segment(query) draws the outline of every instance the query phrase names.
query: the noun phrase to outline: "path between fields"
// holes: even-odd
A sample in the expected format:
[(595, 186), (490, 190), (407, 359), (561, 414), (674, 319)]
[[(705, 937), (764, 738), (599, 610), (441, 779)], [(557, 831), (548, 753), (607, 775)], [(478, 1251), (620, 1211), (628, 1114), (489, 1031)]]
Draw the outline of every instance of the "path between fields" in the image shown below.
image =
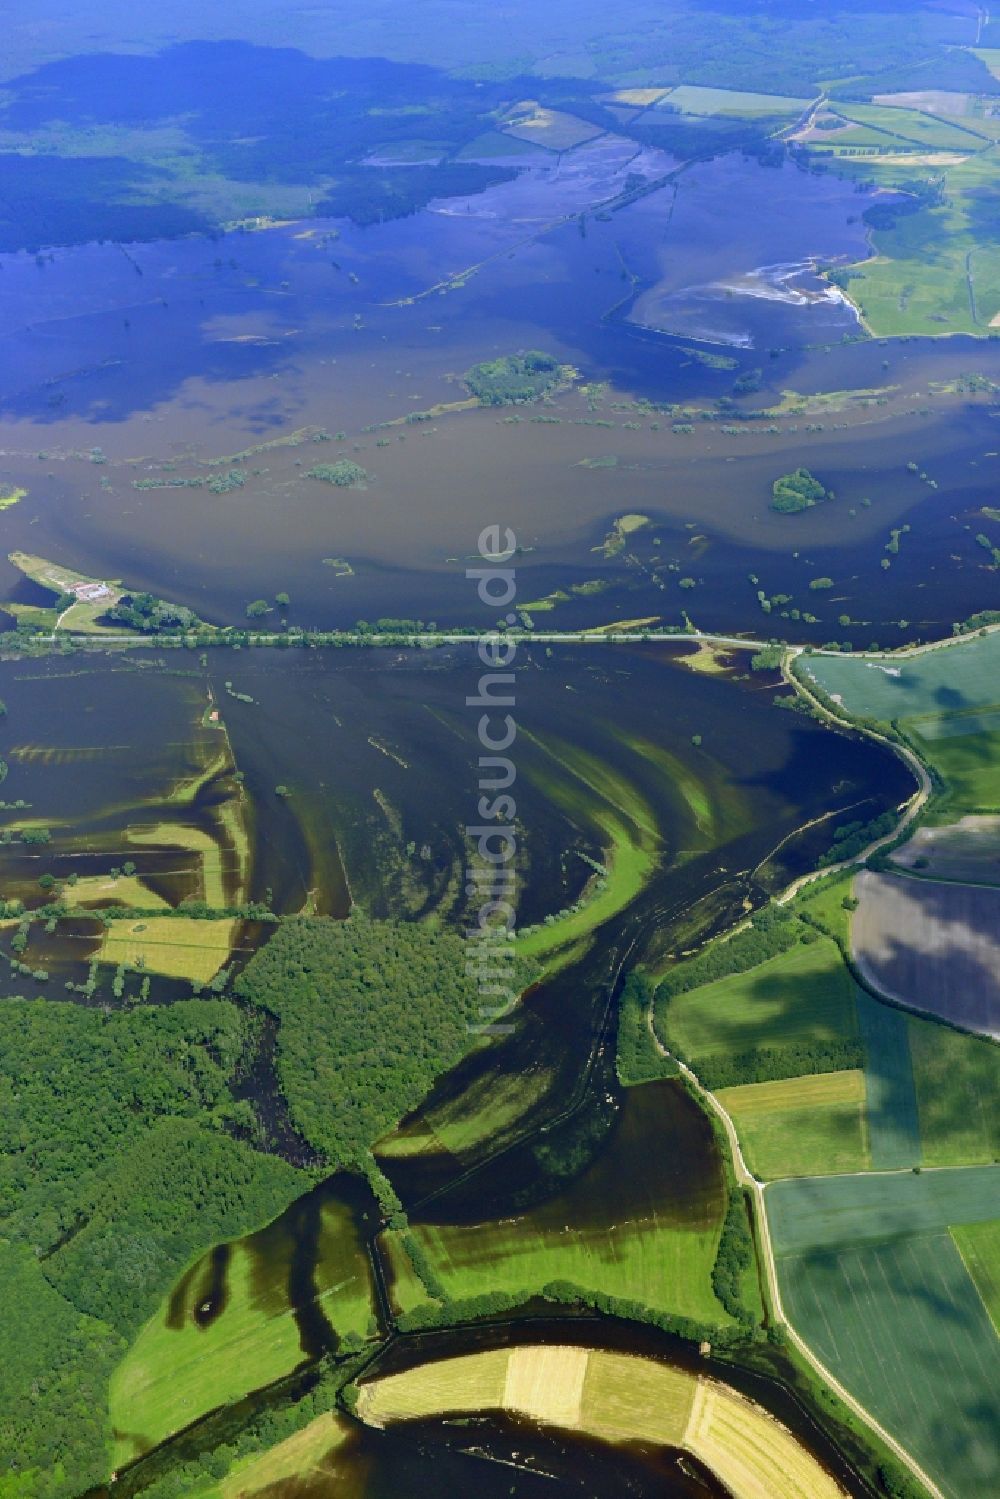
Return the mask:
[(651, 1009), (647, 1014), (647, 1024), (658, 1054), (672, 1060), (723, 1124), (730, 1148), (737, 1181), (752, 1191), (756, 1207), (755, 1217), (775, 1323), (784, 1327), (790, 1340), (813, 1369), (853, 1413), (861, 1419), (911, 1472), (935, 1499), (946, 1499), (941, 1491), (911, 1455), (839, 1381), (819, 1359), (790, 1322), (783, 1308), (764, 1195), (766, 1184), (759, 1181), (747, 1167), (734, 1122), (717, 1096), (703, 1084), (694, 1071), (662, 1045), (654, 1030)]

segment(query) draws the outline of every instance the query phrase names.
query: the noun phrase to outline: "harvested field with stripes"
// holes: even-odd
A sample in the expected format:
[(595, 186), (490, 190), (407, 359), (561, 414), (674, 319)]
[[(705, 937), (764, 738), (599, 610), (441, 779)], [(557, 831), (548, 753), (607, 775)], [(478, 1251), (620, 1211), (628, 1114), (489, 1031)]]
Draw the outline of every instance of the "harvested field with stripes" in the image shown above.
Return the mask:
[(708, 1466), (738, 1499), (837, 1499), (844, 1491), (798, 1440), (766, 1411), (715, 1380), (646, 1358), (577, 1346), (539, 1345), (475, 1353), (420, 1366), (362, 1384), (357, 1409), (359, 1419), (378, 1426), (416, 1417), (500, 1409), (613, 1442), (642, 1442), (686, 1449)]
[(979, 886), (915, 879), (865, 870), (858, 877), (854, 889), (860, 903), (851, 925), (852, 952), (861, 973), (875, 989), (892, 999), (980, 1034), (1000, 1038), (1000, 891)]

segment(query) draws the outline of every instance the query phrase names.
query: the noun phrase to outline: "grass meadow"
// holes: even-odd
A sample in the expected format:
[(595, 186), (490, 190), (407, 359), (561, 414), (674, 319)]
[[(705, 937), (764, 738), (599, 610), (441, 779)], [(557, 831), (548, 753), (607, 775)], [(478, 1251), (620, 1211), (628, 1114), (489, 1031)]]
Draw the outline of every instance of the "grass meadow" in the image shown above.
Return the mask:
[[(411, 1230), (425, 1250), (450, 1299), (462, 1299), (500, 1290), (514, 1293), (540, 1288), (549, 1281), (567, 1280), (583, 1288), (641, 1302), (648, 1307), (712, 1323), (726, 1323), (729, 1318), (712, 1291), (711, 1275), (719, 1240), (719, 1227), (684, 1227), (651, 1219), (610, 1225), (604, 1229), (532, 1225), (530, 1216), (513, 1221), (471, 1225), (417, 1225)], [(417, 1289), (403, 1268), (403, 1281), (396, 1293)]]

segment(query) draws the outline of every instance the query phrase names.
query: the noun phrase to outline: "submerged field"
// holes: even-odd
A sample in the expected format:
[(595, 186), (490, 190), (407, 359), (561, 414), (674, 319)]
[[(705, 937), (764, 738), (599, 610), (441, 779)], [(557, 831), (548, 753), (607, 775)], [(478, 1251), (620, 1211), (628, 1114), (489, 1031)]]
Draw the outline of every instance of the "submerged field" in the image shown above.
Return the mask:
[[(533, 1206), (514, 1208), (497, 1221), (448, 1222), (448, 1197), (430, 1207), (431, 1222), (412, 1214), (411, 1229), (448, 1298), (456, 1300), (502, 1290), (518, 1295), (556, 1280), (705, 1323), (727, 1323), (730, 1317), (714, 1294), (711, 1280), (726, 1207), (725, 1182), (719, 1152), (706, 1120), (675, 1081), (649, 1083), (626, 1092), (610, 1134), (588, 1165), (586, 1145), (577, 1146), (581, 1168), (568, 1185)], [(391, 1234), (387, 1242), (394, 1275), (394, 1296), (401, 1311), (426, 1300), (427, 1292), (410, 1271), (403, 1245)], [(673, 1140), (672, 1152), (657, 1152), (640, 1174), (633, 1167), (656, 1139)], [(560, 1164), (556, 1142), (551, 1165)]]
[(110, 1412), (115, 1434), (115, 1467), (129, 1461), (204, 1414), (288, 1374), (302, 1362), (349, 1340), (359, 1345), (378, 1331), (370, 1264), (363, 1244), (360, 1217), (364, 1203), (355, 1186), (335, 1181), (300, 1200), (269, 1226), (232, 1244), (220, 1245), (191, 1265), (151, 1320), (144, 1326), (111, 1379)]

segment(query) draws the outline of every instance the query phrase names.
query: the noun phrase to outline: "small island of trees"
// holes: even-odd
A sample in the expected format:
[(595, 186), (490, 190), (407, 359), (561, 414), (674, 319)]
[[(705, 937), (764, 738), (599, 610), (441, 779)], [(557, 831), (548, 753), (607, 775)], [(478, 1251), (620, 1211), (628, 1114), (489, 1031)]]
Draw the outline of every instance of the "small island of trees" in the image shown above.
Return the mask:
[(811, 507), (832, 496), (822, 483), (806, 468), (801, 467), (775, 480), (772, 487), (772, 508), (781, 513), (796, 513)]
[(572, 367), (560, 364), (553, 356), (533, 349), (521, 354), (504, 356), (477, 364), (465, 373), (463, 379), (471, 392), (483, 406), (498, 406), (527, 403), (537, 400), (556, 387), (568, 383), (573, 377)]

